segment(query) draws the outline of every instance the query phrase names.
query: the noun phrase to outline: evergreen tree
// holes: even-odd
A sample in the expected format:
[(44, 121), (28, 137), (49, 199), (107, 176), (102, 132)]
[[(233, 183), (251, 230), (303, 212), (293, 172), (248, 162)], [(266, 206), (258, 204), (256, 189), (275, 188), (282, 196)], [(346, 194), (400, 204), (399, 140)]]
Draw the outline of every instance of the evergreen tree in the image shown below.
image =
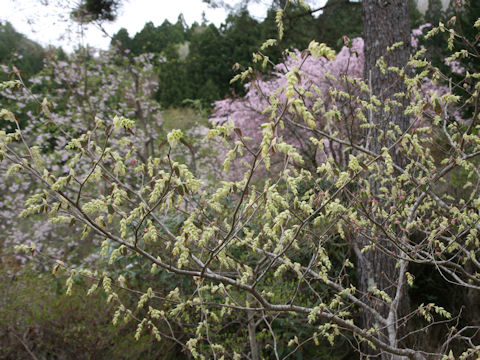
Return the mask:
[(111, 43), (114, 46), (118, 46), (123, 49), (126, 49), (131, 50), (131, 49), (133, 45), (132, 40), (129, 35), (128, 30), (124, 28), (122, 28), (114, 35), (113, 35)]
[(41, 70), (43, 66), (44, 50), (39, 44), (27, 38), (15, 30), (11, 23), (7, 22), (3, 23), (0, 22), (0, 64), (9, 66), (13, 65), (29, 77), (34, 75)]
[(316, 22), (316, 29), (319, 41), (325, 42), (328, 45), (339, 49), (344, 45), (342, 36), (348, 36), (349, 38), (360, 37), (362, 33), (362, 13), (360, 3), (353, 3), (347, 0), (329, 0), (326, 4), (325, 9)]

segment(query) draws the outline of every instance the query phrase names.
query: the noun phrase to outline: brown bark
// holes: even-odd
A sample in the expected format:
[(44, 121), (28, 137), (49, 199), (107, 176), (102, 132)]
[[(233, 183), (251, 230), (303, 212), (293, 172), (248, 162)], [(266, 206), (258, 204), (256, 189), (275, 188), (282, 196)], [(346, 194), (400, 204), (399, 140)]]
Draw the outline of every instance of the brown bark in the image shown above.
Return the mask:
[[(384, 75), (376, 65), (378, 59), (383, 56), (388, 66), (405, 67), (408, 61), (410, 50), (410, 28), (408, 0), (363, 0), (362, 5), (364, 48), (365, 57), (364, 76), (370, 81), (372, 93), (383, 101), (394, 98), (394, 94), (403, 90), (403, 83), (396, 73), (387, 71)], [(379, 130), (386, 130), (390, 121), (398, 125), (404, 130), (408, 127), (408, 119), (398, 111), (390, 113), (377, 115), (373, 120), (379, 126)], [(387, 48), (398, 42), (404, 42), (402, 46), (387, 54)], [(372, 139), (372, 148), (380, 148), (386, 145)]]
[[(251, 354), (251, 360), (260, 360), (260, 356), (258, 344), (256, 337), (256, 327), (255, 312), (250, 310), (251, 311), (247, 311), (248, 329), (249, 342), (250, 346)], [(252, 295), (250, 293), (248, 296), (250, 305), (254, 303), (254, 299)]]
[[(387, 66), (405, 67), (409, 58), (410, 48), (410, 30), (408, 0), (362, 0), (365, 63), (364, 74), (371, 87), (371, 91), (383, 104), (390, 99), (400, 100), (393, 95), (404, 90), (403, 82), (397, 74), (388, 71), (384, 74), (376, 64), (378, 59), (383, 56)], [(362, 254), (358, 253), (358, 263), (359, 289), (366, 295), (373, 286), (386, 292), (393, 298), (397, 287), (396, 281), (399, 270), (395, 268), (396, 260), (392, 257), (378, 250), (373, 250)], [(371, 131), (368, 141), (370, 149), (376, 153), (380, 153), (382, 148), (391, 146), (392, 142), (385, 135), (379, 140), (380, 135), (386, 133), (392, 123), (399, 126), (404, 132), (408, 127), (409, 123), (408, 118), (404, 116), (402, 108), (396, 108), (388, 112), (380, 111), (373, 114), (371, 120), (375, 126)], [(389, 313), (389, 307), (367, 299), (371, 306), (375, 307), (382, 316), (387, 318)], [(362, 314), (362, 328), (370, 328), (378, 322), (369, 314)], [(358, 237), (359, 248), (371, 243), (366, 237)], [(402, 41), (403, 45), (388, 54), (387, 47)], [(379, 184), (371, 180), (371, 187), (373, 195), (378, 192)], [(366, 345), (362, 350), (368, 355), (379, 355)], [(400, 165), (402, 160), (399, 154), (393, 153), (391, 158)], [(381, 245), (388, 250), (392, 248), (385, 239), (380, 239)], [(390, 340), (386, 328), (383, 333), (385, 342)], [(401, 307), (405, 307), (408, 302), (404, 293)], [(391, 359), (386, 355), (381, 355), (381, 359)]]

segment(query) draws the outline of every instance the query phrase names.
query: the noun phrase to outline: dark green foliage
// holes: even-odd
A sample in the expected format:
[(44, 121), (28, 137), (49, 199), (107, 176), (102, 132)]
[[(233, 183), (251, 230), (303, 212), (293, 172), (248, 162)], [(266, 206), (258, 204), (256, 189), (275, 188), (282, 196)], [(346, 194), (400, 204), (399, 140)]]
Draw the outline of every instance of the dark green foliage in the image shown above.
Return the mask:
[[(292, 5), (287, 8), (285, 13), (284, 24), (285, 31), (284, 36), (277, 49), (292, 48), (296, 48), (301, 49), (306, 48), (311, 40), (317, 38), (316, 30), (314, 25), (316, 21), (314, 17), (305, 11), (304, 7)], [(262, 30), (262, 39), (265, 40), (269, 38), (277, 38), (277, 25), (275, 21), (277, 7), (273, 7), (268, 11), (267, 16), (261, 24)]]
[(325, 9), (316, 22), (316, 30), (318, 33), (319, 40), (337, 49), (341, 48), (343, 45), (343, 40), (342, 38), (344, 35), (350, 38), (359, 37), (362, 35), (362, 17), (361, 4), (357, 2), (353, 2), (346, 0), (329, 0), (326, 5)]
[(17, 32), (9, 22), (1, 23), (0, 21), (0, 64), (10, 66), (15, 66), (23, 73), (30, 77), (34, 75), (41, 70), (43, 66), (44, 50), (40, 45), (33, 41), (28, 39), (23, 35)]
[(159, 86), (157, 96), (162, 106), (167, 107), (171, 106), (176, 107), (181, 106), (184, 99), (193, 98), (194, 90), (190, 85), (188, 78), (187, 66), (184, 62), (177, 59), (171, 59), (173, 60), (163, 62), (158, 66)]
[(188, 66), (187, 70), (189, 83), (193, 90), (194, 94), (200, 95), (198, 97), (194, 97), (202, 100), (207, 103), (211, 102), (222, 97), (228, 88), (229, 81), (231, 73), (226, 59), (227, 53), (226, 43), (220, 31), (213, 24), (208, 26), (202, 26), (195, 28), (192, 37), (190, 47), (190, 53), (188, 57)]
[[(164, 32), (154, 26), (153, 22), (148, 22), (141, 31), (134, 36), (132, 44), (132, 50), (133, 54), (137, 55), (141, 53), (159, 53), (163, 51), (168, 42)], [(170, 24), (167, 20), (161, 25), (164, 27)]]
[[(445, 20), (448, 20), (450, 15), (456, 15), (456, 25), (459, 32), (468, 40), (469, 44), (477, 44), (476, 48), (478, 48), (478, 42), (480, 39), (478, 32), (473, 26), (476, 20), (480, 18), (480, 1), (468, 1), (465, 7), (459, 8), (452, 6), (447, 10)], [(480, 64), (470, 58), (467, 58), (462, 60), (469, 70), (470, 71), (478, 71), (480, 68)], [(459, 41), (455, 43), (457, 49), (461, 46), (461, 42)], [(473, 49), (469, 49), (472, 51), (477, 51)]]
[[(160, 25), (156, 27), (152, 22), (146, 23), (143, 29), (134, 36), (128, 47), (135, 56), (143, 53), (153, 53), (161, 55), (165, 55), (167, 48), (177, 44), (180, 44), (187, 40), (189, 33), (183, 15), (179, 15), (177, 22), (173, 24), (166, 20)], [(126, 40), (125, 35), (123, 36)]]
[(441, 0), (429, 0), (428, 8), (425, 14), (425, 21), (430, 23), (437, 24), (439, 20), (443, 18), (442, 4)]
[[(14, 69), (17, 69), (24, 77), (27, 84), (29, 84), (28, 79), (34, 76), (42, 70), (44, 63), (44, 59), (46, 51), (37, 43), (27, 38), (22, 34), (17, 32), (14, 28), (11, 23), (7, 22), (4, 23), (0, 22), (0, 65), (6, 66), (6, 72), (3, 68), (0, 72), (0, 81), (8, 80), (14, 73)], [(25, 114), (29, 111), (36, 111), (39, 106), (28, 105), (22, 109), (18, 108), (16, 102), (4, 97), (0, 96), (0, 103), (2, 107), (17, 108), (18, 112), (17, 118), (22, 126), (26, 118)], [(0, 129), (6, 129), (11, 130), (14, 124), (2, 119), (0, 122)]]
[[(442, 9), (440, 0), (431, 0), (428, 11), (425, 16), (426, 22), (436, 25), (440, 22), (446, 23), (447, 22), (454, 24), (456, 29), (471, 45), (478, 41), (478, 33), (473, 26), (475, 22), (480, 16), (480, 2), (476, 1), (467, 1), (463, 6), (457, 6), (454, 1), (445, 12)], [(448, 33), (443, 33), (439, 36), (435, 36), (427, 41), (423, 41), (422, 45), (427, 47), (430, 58), (434, 65), (438, 67), (443, 71), (448, 71), (444, 61), (445, 57), (451, 54), (447, 49), (447, 43)], [(468, 67), (472, 67), (471, 71), (479, 68), (478, 63), (473, 61), (469, 57), (459, 60)], [(456, 49), (460, 49), (464, 44), (462, 39), (455, 38), (454, 45)]]
[[(464, 38), (455, 38), (453, 42), (453, 52), (457, 51), (463, 48), (465, 43), (469, 44), (469, 52), (478, 53), (478, 43), (479, 39), (478, 32), (473, 25), (480, 16), (480, 1), (467, 1), (460, 7), (456, 2), (452, 2), (449, 8), (443, 13), (440, 4), (433, 1), (430, 5), (435, 16), (431, 15), (428, 17), (434, 26), (440, 22), (454, 24), (455, 30)], [(428, 56), (433, 65), (439, 68), (442, 72), (451, 76), (454, 81), (460, 81), (464, 76), (464, 72), (458, 73), (455, 72), (455, 67), (452, 67), (445, 62), (446, 57), (450, 56), (452, 52), (447, 47), (449, 33), (443, 32), (427, 40), (423, 40), (420, 44), (426, 47)], [(471, 57), (461, 57), (456, 60), (457, 65), (471, 73), (480, 71), (480, 63)], [(468, 118), (472, 116), (473, 106), (467, 106), (462, 109), (464, 118)], [(467, 95), (464, 88), (455, 86), (452, 91), (458, 95), (463, 96)]]
[(409, 0), (410, 20), (410, 24), (412, 29), (418, 28), (420, 26), (425, 23), (425, 21), (424, 17), (419, 11), (416, 5), (416, 4), (415, 0)]
[(247, 9), (242, 9), (239, 13), (231, 14), (227, 17), (226, 22), (221, 26), (220, 30), (225, 38), (227, 53), (226, 51), (227, 60), (232, 64), (236, 62), (243, 64), (249, 63), (251, 60), (251, 54), (256, 51), (261, 44), (261, 38), (258, 36), (261, 31), (261, 24), (250, 16)]
[(112, 38), (111, 44), (114, 46), (118, 46), (122, 49), (126, 49), (130, 50), (131, 49), (133, 45), (132, 40), (129, 35), (128, 30), (124, 28), (121, 28)]
[[(130, 50), (133, 56), (148, 52), (156, 54), (159, 83), (157, 99), (164, 107), (174, 107), (183, 106), (185, 99), (200, 100), (203, 106), (210, 107), (214, 101), (229, 96), (243, 95), (243, 85), (239, 83), (231, 85), (228, 81), (237, 73), (232, 68), (236, 63), (240, 69), (257, 66), (252, 63), (252, 53), (257, 52), (264, 40), (277, 37), (276, 8), (286, 5), (275, 1), (264, 20), (260, 22), (253, 18), (245, 6), (230, 14), (219, 28), (206, 22), (188, 27), (181, 14), (174, 25), (167, 21), (156, 27), (152, 22), (147, 23), (141, 31), (131, 38), (124, 28), (113, 36), (112, 44), (120, 44), (121, 48)], [(292, 3), (287, 7), (284, 20), (285, 36), (278, 45), (265, 50), (265, 54), (275, 63), (280, 62), (283, 55), (281, 49), (290, 48), (305, 49), (313, 38), (338, 49), (343, 45), (343, 36), (354, 37), (361, 36), (362, 28), (361, 6), (359, 2), (344, 0), (329, 0), (321, 14), (317, 18), (318, 11), (308, 11), (300, 5)], [(412, 4), (411, 10), (412, 24), (422, 24), (423, 18)]]
[(72, 12), (72, 18), (80, 22), (103, 21), (115, 21), (120, 4), (120, 0), (82, 0), (78, 7)]

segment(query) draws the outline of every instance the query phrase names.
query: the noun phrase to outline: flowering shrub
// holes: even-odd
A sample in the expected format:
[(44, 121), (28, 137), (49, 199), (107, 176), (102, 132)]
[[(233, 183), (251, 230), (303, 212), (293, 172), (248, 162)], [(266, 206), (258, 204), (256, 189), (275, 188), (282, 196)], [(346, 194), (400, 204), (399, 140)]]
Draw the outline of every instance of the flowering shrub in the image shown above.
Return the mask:
[[(46, 165), (49, 173), (62, 179), (58, 187), (70, 182), (74, 174), (73, 164), (84, 172), (89, 172), (89, 163), (81, 156), (71, 158), (71, 151), (80, 143), (71, 140), (93, 127), (102, 127), (106, 119), (113, 117), (113, 125), (130, 133), (130, 138), (112, 142), (107, 150), (117, 174), (126, 174), (127, 170), (146, 164), (148, 158), (166, 139), (162, 131), (163, 125), (162, 112), (157, 102), (152, 99), (158, 83), (155, 76), (149, 54), (130, 59), (115, 51), (97, 53), (91, 49), (80, 50), (65, 60), (59, 60), (54, 53), (50, 54), (41, 73), (28, 81), (33, 85), (29, 88), (22, 87), (19, 81), (9, 81), (0, 89), (0, 93), (6, 103), (12, 104), (10, 109), (15, 111), (22, 131), (27, 136), (26, 141), (35, 141), (39, 146), (33, 147), (32, 153), (40, 163)], [(33, 226), (23, 218), (18, 218), (29, 195), (36, 191), (37, 180), (8, 177), (6, 168), (1, 163), (0, 186), (2, 197), (0, 209), (3, 220), (0, 225), (3, 236), (2, 248), (6, 249), (32, 241), (38, 248), (57, 258), (76, 256), (94, 258), (88, 246), (77, 247), (80, 236), (86, 236), (88, 241), (94, 240), (93, 246), (99, 246), (98, 242), (86, 235), (76, 224), (54, 225), (49, 221), (41, 221), (36, 217), (37, 225)], [(202, 166), (207, 169), (211, 168), (208, 161), (217, 161), (210, 153), (206, 156), (205, 146), (189, 145), (190, 150), (183, 156), (191, 166)], [(3, 128), (16, 130), (13, 113), (2, 109)], [(96, 171), (91, 175), (95, 180), (95, 189), (85, 188), (87, 198), (92, 190), (93, 194), (105, 185)], [(187, 130), (187, 139), (204, 134), (209, 130), (202, 126)], [(129, 182), (139, 181), (135, 175), (127, 174)], [(131, 130), (134, 123), (125, 116), (136, 118), (135, 131)], [(127, 156), (127, 161), (118, 161), (120, 156)], [(135, 146), (136, 151), (132, 151), (130, 144)], [(7, 72), (9, 68), (3, 67), (3, 71)]]
[[(477, 293), (479, 288), (478, 235), (480, 202), (478, 160), (480, 153), (479, 96), (479, 74), (466, 73), (462, 81), (451, 86), (462, 86), (468, 95), (462, 98), (448, 89), (425, 91), (423, 85), (440, 80), (443, 74), (424, 59), (424, 50), (411, 57), (409, 72), (378, 61), (380, 69), (398, 74), (407, 89), (382, 103), (371, 93), (368, 81), (361, 78), (359, 62), (352, 61), (357, 55), (361, 59), (360, 39), (337, 55), (324, 45), (312, 42), (308, 50), (295, 54), (276, 70), (285, 76), (251, 82), (247, 97), (238, 103), (219, 102), (216, 125), (205, 138), (235, 139), (225, 157), (224, 170), (228, 174), (230, 163), (241, 157), (244, 173), (229, 181), (209, 182), (189, 169), (188, 158), (178, 153), (184, 134), (176, 129), (168, 134), (166, 144), (157, 151), (147, 151), (152, 134), (146, 130), (133, 101), (131, 118), (121, 114), (92, 118), (89, 130), (63, 128), (44, 100), (42, 126), (50, 122), (57, 132), (65, 134), (65, 171), (54, 171), (42, 156), (51, 146), (30, 137), (10, 110), (2, 110), (2, 117), (19, 128), (16, 132), (0, 132), (0, 150), (9, 174), (27, 174), (42, 186), (27, 201), (24, 214), (47, 213), (52, 224), (78, 224), (88, 234), (103, 242), (99, 254), (112, 268), (127, 255), (147, 265), (152, 273), (190, 279), (191, 286), (152, 283), (138, 298), (137, 307), (126, 308), (118, 291), (129, 279), (107, 266), (102, 272), (55, 261), (53, 271), (67, 271), (67, 292), (71, 292), (77, 275), (100, 280), (91, 284), (90, 294), (101, 286), (117, 309), (112, 322), (137, 321), (136, 339), (148, 332), (159, 341), (173, 336), (164, 330), (171, 320), (197, 324), (184, 344), (194, 358), (241, 358), (245, 355), (279, 358), (299, 349), (307, 343), (333, 345), (345, 336), (356, 351), (365, 344), (378, 350), (385, 358), (437, 359), (470, 358), (479, 355), (477, 324), (470, 321), (471, 308), (447, 309), (433, 302), (403, 311), (399, 305), (407, 289), (418, 281), (409, 270), (409, 265), (420, 264), (434, 268), (454, 288)], [(397, 270), (388, 275), (386, 286), (370, 281), (368, 291), (358, 290), (354, 263), (373, 251), (387, 254)], [(376, 126), (375, 116), (388, 115), (399, 107), (410, 119), (406, 132), (390, 122), (375, 140), (369, 135)], [(308, 332), (294, 334), (283, 344), (277, 335), (281, 318), (293, 318), (308, 324)], [(222, 338), (223, 321), (236, 318), (242, 312), (247, 330), (238, 334), (238, 340), (230, 344)], [(464, 172), (463, 190), (454, 195), (444, 184), (457, 172)], [(472, 105), (475, 110), (470, 120), (457, 121), (455, 108)], [(420, 335), (434, 328), (441, 342), (429, 344)], [(359, 313), (368, 314), (374, 321), (371, 329), (359, 326)], [(476, 48), (453, 54), (452, 60), (467, 55), (477, 59)], [(37, 244), (26, 242), (17, 247), (21, 250), (36, 253)], [(376, 152), (370, 144), (383, 138), (388, 145)], [(233, 105), (233, 122), (222, 121)], [(450, 30), (443, 26), (431, 30), (429, 35)], [(238, 77), (246, 79), (254, 73), (249, 69)], [(141, 162), (132, 162), (137, 154), (144, 154)], [(269, 61), (259, 53), (257, 61)], [(2, 86), (21, 86), (17, 81)], [(70, 115), (82, 114), (82, 107)], [(398, 99), (408, 99), (404, 107)]]

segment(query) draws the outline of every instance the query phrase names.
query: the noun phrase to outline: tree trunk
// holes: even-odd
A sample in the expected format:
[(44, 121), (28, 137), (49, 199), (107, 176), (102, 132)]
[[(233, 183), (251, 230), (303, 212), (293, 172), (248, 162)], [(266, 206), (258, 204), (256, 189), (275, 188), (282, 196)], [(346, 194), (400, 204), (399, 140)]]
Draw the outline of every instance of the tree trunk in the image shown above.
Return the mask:
[[(365, 62), (364, 75), (370, 85), (372, 94), (376, 96), (383, 105), (389, 98), (402, 102), (393, 94), (404, 91), (403, 82), (396, 73), (386, 71), (384, 74), (376, 64), (378, 59), (383, 56), (387, 66), (406, 67), (410, 52), (410, 30), (408, 0), (362, 0), (363, 30)], [(399, 271), (396, 267), (396, 259), (378, 250), (372, 250), (361, 254), (358, 250), (364, 246), (370, 244), (370, 240), (361, 236), (357, 240), (357, 262), (359, 290), (366, 294), (374, 287), (384, 291), (393, 299), (395, 295), (396, 288), (403, 284), (396, 284)], [(393, 144), (385, 135), (391, 123), (399, 126), (404, 132), (408, 127), (408, 118), (404, 116), (402, 107), (392, 108), (390, 112), (379, 111), (373, 114), (371, 120), (376, 127), (370, 131), (371, 137), (366, 141), (371, 151), (380, 154), (383, 147), (388, 147)], [(390, 318), (392, 325), (397, 318), (396, 309), (392, 317), (390, 307), (371, 300), (367, 300), (384, 318)], [(383, 331), (384, 339), (392, 345), (397, 341), (397, 328), (393, 325)], [(377, 322), (370, 314), (364, 313), (361, 320), (363, 328), (372, 328)], [(372, 194), (378, 194), (379, 184), (375, 181), (370, 180)], [(379, 355), (372, 349), (367, 346), (361, 349), (367, 355)], [(396, 163), (401, 164), (403, 159), (396, 152), (390, 155)], [(386, 48), (402, 41), (403, 45), (388, 53)], [(392, 249), (385, 239), (378, 238), (384, 248)], [(404, 291), (401, 307), (408, 303)], [(381, 359), (391, 359), (391, 356), (381, 355)]]
[[(258, 343), (256, 337), (256, 326), (255, 311), (249, 310), (247, 311), (248, 331), (249, 341), (251, 353), (251, 360), (260, 360), (260, 356)], [(247, 305), (254, 304), (254, 298), (250, 293), (248, 296), (248, 301)]]
[[(388, 99), (393, 99), (394, 94), (404, 90), (403, 83), (396, 73), (387, 71), (384, 75), (379, 68), (375, 66), (378, 59), (383, 56), (388, 66), (406, 67), (410, 53), (410, 28), (408, 0), (362, 0), (364, 49), (365, 59), (364, 74), (366, 79), (370, 81), (372, 93), (378, 97), (382, 102)], [(379, 125), (379, 130), (385, 130), (390, 120), (404, 130), (408, 127), (408, 120), (400, 111), (387, 114), (381, 114), (373, 119), (375, 124)], [(372, 150), (380, 149), (387, 144), (377, 142), (372, 138)], [(387, 54), (387, 47), (402, 41), (403, 45)]]

